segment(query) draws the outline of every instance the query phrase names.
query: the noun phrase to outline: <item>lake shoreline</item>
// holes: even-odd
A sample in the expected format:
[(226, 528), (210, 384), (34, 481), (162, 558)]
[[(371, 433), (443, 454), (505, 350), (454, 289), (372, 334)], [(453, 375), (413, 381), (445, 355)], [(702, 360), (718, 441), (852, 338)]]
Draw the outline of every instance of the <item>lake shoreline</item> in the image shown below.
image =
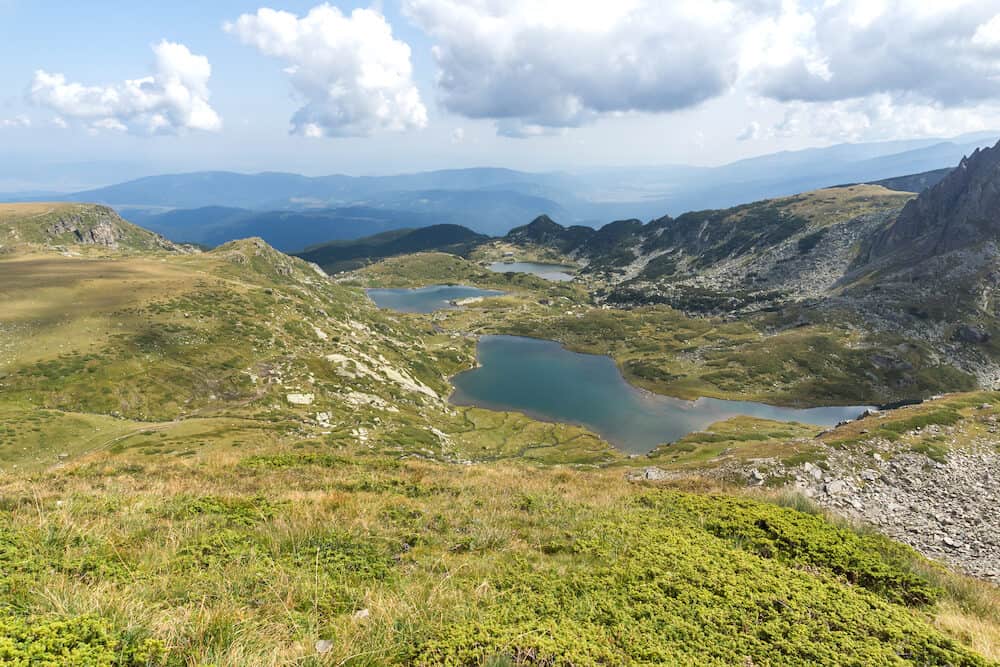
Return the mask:
[[(447, 402), (460, 407), (476, 407), (495, 411), (520, 413), (542, 422), (572, 424), (590, 430), (620, 451), (629, 454), (643, 454), (718, 422), (741, 416), (817, 426), (818, 431), (859, 417), (872, 406), (862, 405), (791, 408), (758, 402), (701, 397), (693, 400), (659, 394), (630, 383), (611, 356), (572, 351), (559, 341), (535, 337), (488, 334), (478, 337), (474, 366), (450, 377), (451, 391)], [(491, 354), (501, 359), (490, 369)], [(588, 417), (573, 416), (576, 410), (584, 410)], [(492, 345), (493, 349), (484, 350), (484, 345)], [(484, 371), (494, 375), (481, 376)]]

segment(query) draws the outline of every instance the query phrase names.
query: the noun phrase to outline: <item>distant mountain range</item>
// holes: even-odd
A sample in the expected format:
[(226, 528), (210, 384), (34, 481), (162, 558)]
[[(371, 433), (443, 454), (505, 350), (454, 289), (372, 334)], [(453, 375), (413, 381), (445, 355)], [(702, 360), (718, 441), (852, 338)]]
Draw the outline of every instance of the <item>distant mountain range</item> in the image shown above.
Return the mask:
[[(921, 174), (953, 165), (976, 148), (994, 143), (994, 133), (961, 136), (950, 140), (931, 139), (843, 145), (767, 155), (716, 167), (669, 166), (595, 169), (563, 173), (530, 173), (498, 168), (457, 169), (391, 176), (357, 177), (342, 175), (311, 177), (288, 173), (241, 174), (228, 172), (201, 172), (147, 177), (102, 188), (56, 196), (51, 193), (8, 196), (8, 200), (60, 199), (109, 205), (136, 222), (175, 240), (212, 245), (256, 234), (286, 252), (326, 241), (357, 238), (394, 229), (443, 224), (462, 225), (482, 234), (499, 235), (543, 213), (572, 224), (594, 226), (612, 219), (653, 219), (695, 210), (716, 209), (846, 183), (882, 181), (906, 174)], [(895, 187), (922, 185), (918, 179)]]

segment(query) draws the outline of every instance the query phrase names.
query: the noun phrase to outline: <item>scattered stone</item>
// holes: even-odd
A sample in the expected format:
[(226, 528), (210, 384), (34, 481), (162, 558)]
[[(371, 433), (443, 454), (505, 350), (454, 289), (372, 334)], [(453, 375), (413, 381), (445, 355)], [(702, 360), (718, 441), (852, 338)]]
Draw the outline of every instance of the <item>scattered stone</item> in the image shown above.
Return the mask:
[(823, 470), (810, 462), (806, 462), (803, 467), (805, 473), (809, 475), (816, 480), (821, 480), (823, 476)]
[(353, 614), (352, 619), (356, 622), (364, 621), (370, 617), (370, 609), (364, 608), (359, 610)]
[(825, 484), (824, 489), (828, 495), (837, 495), (843, 493), (847, 490), (847, 484), (842, 480), (835, 480)]
[(286, 397), (289, 404), (296, 405), (307, 406), (312, 404), (314, 402), (315, 398), (314, 394), (296, 393), (289, 393)]
[(642, 479), (649, 481), (660, 481), (668, 478), (671, 475), (666, 471), (657, 467), (646, 467), (642, 473)]
[(331, 640), (318, 640), (315, 644), (316, 653), (323, 654), (330, 652), (334, 647), (334, 642)]

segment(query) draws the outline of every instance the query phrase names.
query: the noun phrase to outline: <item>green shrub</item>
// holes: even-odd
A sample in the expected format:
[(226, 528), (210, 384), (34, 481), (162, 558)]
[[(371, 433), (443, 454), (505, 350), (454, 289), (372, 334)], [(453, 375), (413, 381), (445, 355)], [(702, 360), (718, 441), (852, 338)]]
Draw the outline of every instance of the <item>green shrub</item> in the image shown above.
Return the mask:
[(957, 423), (961, 420), (961, 416), (957, 411), (943, 408), (934, 410), (908, 418), (894, 421), (881, 425), (879, 430), (889, 431), (899, 434), (908, 431), (933, 425), (953, 425)]
[(846, 528), (833, 526), (821, 517), (787, 508), (739, 498), (717, 496), (709, 497), (688, 496), (676, 500), (672, 511), (689, 511), (699, 516), (707, 530), (715, 535), (738, 543), (741, 547), (761, 556), (812, 568), (819, 568), (880, 595), (891, 602), (902, 604), (925, 605), (934, 602), (941, 593), (925, 578), (912, 573), (909, 563), (917, 557), (914, 552), (877, 534), (858, 534)]
[(250, 456), (244, 459), (241, 463), (249, 468), (292, 468), (300, 466), (318, 466), (324, 468), (333, 468), (343, 465), (350, 465), (358, 462), (341, 456), (336, 456), (332, 454), (273, 454), (264, 456)]
[[(932, 628), (922, 614), (898, 603), (909, 600), (922, 604), (935, 597), (928, 583), (905, 568), (909, 553), (896, 553), (890, 542), (871, 543), (818, 517), (750, 500), (704, 497), (652, 490), (638, 502), (610, 510), (607, 516), (580, 529), (572, 542), (533, 561), (509, 555), (492, 575), (489, 595), (475, 598), (403, 660), (420, 665), (526, 664), (543, 665), (607, 665), (630, 664), (697, 665), (920, 665), (985, 667), (990, 664)], [(868, 589), (850, 583), (850, 579), (872, 586)]]
[(67, 619), (6, 617), (0, 616), (0, 664), (16, 666), (59, 667), (72, 665), (102, 667), (138, 667), (161, 664), (166, 651), (162, 642), (152, 639), (141, 639), (114, 631), (107, 621), (93, 616), (84, 616)]
[(196, 498), (184, 497), (176, 499), (166, 513), (168, 517), (175, 519), (189, 519), (202, 516), (217, 517), (222, 519), (227, 525), (248, 526), (273, 518), (278, 508), (275, 504), (261, 496), (246, 497), (234, 496), (205, 496)]
[(352, 577), (365, 580), (383, 580), (389, 576), (395, 562), (385, 543), (371, 539), (363, 539), (347, 533), (333, 532), (326, 535), (310, 537), (301, 543), (293, 545), (289, 558), (296, 566), (312, 568), (316, 567), (331, 575), (342, 577)]

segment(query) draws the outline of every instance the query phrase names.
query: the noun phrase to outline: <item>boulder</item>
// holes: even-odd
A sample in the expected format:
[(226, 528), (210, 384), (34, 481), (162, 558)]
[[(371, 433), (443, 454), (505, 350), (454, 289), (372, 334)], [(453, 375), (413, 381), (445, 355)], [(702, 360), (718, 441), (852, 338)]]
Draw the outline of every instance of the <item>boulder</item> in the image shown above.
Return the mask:
[(971, 344), (982, 344), (990, 341), (990, 335), (980, 328), (967, 324), (962, 324), (957, 327), (952, 336), (953, 341)]

